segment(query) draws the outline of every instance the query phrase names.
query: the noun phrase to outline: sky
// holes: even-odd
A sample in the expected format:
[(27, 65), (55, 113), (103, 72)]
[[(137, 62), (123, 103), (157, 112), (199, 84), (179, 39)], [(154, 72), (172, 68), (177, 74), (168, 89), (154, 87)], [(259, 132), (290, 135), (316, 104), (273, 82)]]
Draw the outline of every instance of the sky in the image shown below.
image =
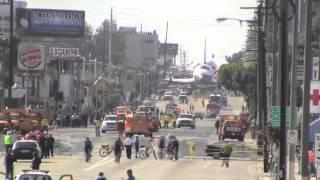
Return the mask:
[[(256, 0), (157, 0), (65, 0), (27, 0), (28, 4), (28, 8), (42, 8), (59, 9), (84, 10), (86, 14), (86, 21), (96, 29), (100, 26), (104, 19), (110, 19), (110, 12), (112, 7), (113, 14), (118, 26), (125, 26), (136, 27), (140, 32), (140, 26), (144, 32), (156, 30), (159, 36), (161, 42), (165, 42), (166, 26), (168, 20), (168, 43), (178, 43), (183, 51), (186, 51), (186, 58), (188, 62), (203, 62), (204, 56), (204, 43), (206, 37), (207, 41), (207, 52), (206, 59), (209, 61), (214, 53), (214, 60), (219, 66), (225, 62), (225, 55), (229, 56), (243, 48), (245, 44), (247, 28), (246, 24), (241, 24), (237, 21), (227, 21), (219, 23), (215, 21), (217, 18), (222, 17), (245, 19), (253, 19), (254, 10), (241, 10), (240, 7), (251, 7), (256, 6)], [(177, 60), (181, 60), (178, 55)]]

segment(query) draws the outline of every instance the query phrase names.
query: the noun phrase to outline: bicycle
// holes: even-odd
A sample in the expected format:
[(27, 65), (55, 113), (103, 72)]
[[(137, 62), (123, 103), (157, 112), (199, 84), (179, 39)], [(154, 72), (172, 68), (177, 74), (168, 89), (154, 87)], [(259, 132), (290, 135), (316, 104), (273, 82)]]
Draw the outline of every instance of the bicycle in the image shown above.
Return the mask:
[(111, 145), (102, 145), (99, 151), (99, 155), (102, 157), (107, 157), (109, 155), (113, 152), (113, 146)]
[(140, 146), (139, 155), (141, 159), (145, 159), (151, 156), (149, 155), (152, 153), (156, 161), (157, 159), (157, 155), (153, 147), (151, 145), (150, 147)]

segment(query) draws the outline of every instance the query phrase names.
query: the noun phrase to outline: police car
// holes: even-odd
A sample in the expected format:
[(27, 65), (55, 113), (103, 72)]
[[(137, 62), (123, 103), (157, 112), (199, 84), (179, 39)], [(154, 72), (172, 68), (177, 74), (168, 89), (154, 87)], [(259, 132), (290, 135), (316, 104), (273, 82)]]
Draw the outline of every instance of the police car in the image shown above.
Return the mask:
[[(22, 172), (17, 176), (16, 176), (15, 180), (53, 180), (53, 179), (50, 174), (49, 171), (39, 170), (22, 170)], [(67, 175), (63, 175), (58, 179), (61, 180), (73, 180), (73, 176), (71, 175), (69, 175), (65, 174)]]

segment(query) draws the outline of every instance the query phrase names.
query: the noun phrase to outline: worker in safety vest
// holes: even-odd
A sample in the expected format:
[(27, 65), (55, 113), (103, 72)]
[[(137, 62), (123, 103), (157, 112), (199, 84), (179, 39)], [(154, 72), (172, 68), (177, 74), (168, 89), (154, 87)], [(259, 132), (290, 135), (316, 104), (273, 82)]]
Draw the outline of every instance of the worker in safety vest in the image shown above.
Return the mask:
[(6, 151), (7, 154), (9, 150), (10, 149), (12, 148), (12, 143), (13, 145), (12, 141), (11, 132), (9, 131), (7, 131), (7, 133), (4, 137), (4, 143)]
[(308, 150), (308, 154), (307, 158), (308, 157), (309, 173), (311, 176), (315, 174), (316, 173), (315, 162), (315, 157), (313, 149), (313, 147), (312, 147)]

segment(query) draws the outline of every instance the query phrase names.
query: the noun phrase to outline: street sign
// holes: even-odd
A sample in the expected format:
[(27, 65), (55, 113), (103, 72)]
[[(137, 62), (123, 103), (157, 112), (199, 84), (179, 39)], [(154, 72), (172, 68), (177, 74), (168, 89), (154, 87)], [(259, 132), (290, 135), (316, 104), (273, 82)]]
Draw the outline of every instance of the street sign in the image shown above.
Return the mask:
[(298, 134), (297, 130), (288, 130), (287, 133), (287, 143), (290, 144), (297, 145), (298, 143)]
[(310, 113), (320, 113), (320, 81), (311, 81), (310, 84)]
[(313, 65), (312, 76), (312, 80), (319, 80), (319, 57), (313, 57)]
[[(280, 106), (272, 106), (272, 119), (271, 123), (273, 127), (280, 127)], [(291, 119), (291, 111), (290, 107), (286, 107), (286, 126), (287, 128)]]
[(320, 133), (316, 133), (315, 136), (314, 153), (315, 155), (315, 163), (320, 163)]

